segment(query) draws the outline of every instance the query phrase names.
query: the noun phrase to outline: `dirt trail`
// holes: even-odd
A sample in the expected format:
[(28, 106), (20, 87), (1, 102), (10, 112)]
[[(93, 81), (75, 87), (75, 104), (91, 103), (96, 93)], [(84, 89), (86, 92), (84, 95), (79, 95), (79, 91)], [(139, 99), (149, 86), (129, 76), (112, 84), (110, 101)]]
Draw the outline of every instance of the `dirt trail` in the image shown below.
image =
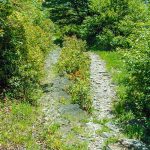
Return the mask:
[[(57, 62), (59, 58), (61, 51), (58, 49), (50, 53), (49, 57), (47, 58), (45, 68), (47, 73), (47, 77), (43, 83), (43, 86), (45, 93), (42, 99), (41, 103), (43, 110), (44, 118), (43, 116), (44, 128), (53, 125), (59, 125), (59, 130), (58, 128), (57, 134), (59, 134), (59, 140), (63, 142), (62, 149), (65, 150), (101, 150), (105, 149), (110, 150), (125, 150), (130, 149), (128, 146), (129, 141), (126, 142), (126, 147), (119, 144), (111, 144), (116, 140), (120, 139), (123, 137), (120, 133), (119, 129), (112, 123), (112, 119), (113, 115), (112, 116), (111, 110), (112, 102), (115, 97), (114, 86), (111, 82), (110, 76), (108, 74), (105, 68), (105, 63), (101, 60), (100, 60), (99, 56), (93, 53), (89, 53), (91, 60), (91, 94), (93, 102), (93, 112), (91, 116), (86, 112), (80, 109), (79, 105), (75, 104), (71, 104), (71, 99), (65, 89), (71, 83), (65, 77), (61, 77), (57, 75), (54, 71), (54, 66)], [(47, 149), (45, 145), (42, 149)]]
[[(115, 100), (116, 99), (115, 86), (116, 85), (112, 84), (111, 78), (107, 71), (106, 70), (106, 66), (104, 61), (100, 59), (100, 57), (96, 54), (91, 52), (90, 54), (91, 62), (91, 68), (90, 66), (91, 74), (91, 94), (93, 103), (93, 107), (94, 109), (92, 118), (91, 123), (95, 128), (94, 133), (95, 139), (94, 141), (90, 143), (90, 150), (98, 150), (102, 149), (115, 150), (126, 150), (130, 149), (141, 150), (148, 150), (145, 145), (141, 142), (137, 140), (125, 138), (122, 133), (121, 133), (119, 128), (113, 121), (113, 117), (112, 110), (113, 100)], [(99, 130), (98, 128), (98, 124), (101, 125)]]
[[(91, 63), (91, 68), (90, 66), (91, 74), (91, 93), (93, 104), (93, 113), (91, 121), (92, 126), (95, 126), (94, 131), (94, 141), (90, 142), (89, 147), (92, 150), (97, 150), (102, 149), (105, 147), (107, 147), (108, 149), (107, 143), (112, 142), (110, 141), (118, 140), (116, 139), (119, 135), (120, 137), (119, 130), (111, 121), (111, 120), (113, 116), (111, 112), (112, 108), (112, 102), (115, 97), (114, 86), (111, 82), (111, 79), (109, 75), (106, 70), (105, 63), (101, 60), (100, 60), (99, 56), (93, 53), (90, 53)], [(113, 150), (121, 149), (123, 147), (118, 146)]]
[(99, 56), (93, 53), (90, 54), (91, 60), (91, 92), (93, 99), (93, 101), (94, 113), (98, 120), (99, 119), (106, 119), (112, 118), (111, 110), (112, 104), (112, 102), (115, 97), (114, 86), (111, 82), (110, 76), (109, 75), (106, 70), (105, 64), (101, 59), (100, 61)]
[(84, 120), (88, 119), (89, 116), (88, 116), (87, 112), (83, 111), (77, 104), (71, 104), (71, 100), (69, 95), (68, 94), (65, 89), (71, 83), (65, 77), (61, 77), (55, 73), (54, 65), (56, 64), (59, 58), (60, 52), (60, 50), (56, 50), (52, 52), (51, 52), (46, 62), (46, 66), (45, 68), (47, 73), (47, 77), (44, 82), (43, 85), (45, 93), (45, 94), (42, 99), (42, 102), (41, 102), (43, 110), (44, 116), (44, 126), (47, 127), (45, 126), (59, 125), (60, 127), (57, 132), (59, 135), (59, 137), (63, 144), (64, 144), (62, 149), (69, 149), (69, 150), (73, 149), (77, 149), (81, 149), (77, 147), (82, 147), (81, 150), (86, 150), (87, 145), (86, 143), (87, 139), (86, 137), (87, 135), (85, 129), (85, 125)]

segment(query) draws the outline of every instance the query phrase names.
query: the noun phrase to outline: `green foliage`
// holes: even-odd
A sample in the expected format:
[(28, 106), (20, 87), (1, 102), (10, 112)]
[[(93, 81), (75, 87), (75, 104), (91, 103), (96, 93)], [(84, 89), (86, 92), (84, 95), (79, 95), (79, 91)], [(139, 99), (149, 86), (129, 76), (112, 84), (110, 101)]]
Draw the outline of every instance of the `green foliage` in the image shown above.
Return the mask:
[(25, 146), (28, 149), (39, 149), (39, 148), (35, 140), (32, 135), (34, 131), (33, 124), (36, 120), (36, 108), (26, 103), (19, 103), (7, 101), (8, 102), (2, 103), (0, 103), (0, 144), (1, 142), (0, 148), (3, 149), (9, 149), (10, 147), (13, 149), (21, 148)]
[[(139, 31), (135, 30), (136, 34), (132, 35), (130, 38), (133, 44), (132, 48), (127, 52), (124, 55), (127, 66), (127, 70), (129, 74), (129, 78), (128, 76), (127, 81), (125, 84), (126, 88), (126, 95), (116, 106), (116, 108), (120, 107), (121, 104), (124, 111), (121, 113), (117, 111), (117, 114), (123, 121), (125, 125), (125, 128), (130, 136), (135, 136), (143, 140), (148, 143), (149, 143), (150, 136), (146, 133), (149, 133), (150, 125), (150, 119), (149, 121), (150, 113), (150, 83), (150, 78), (149, 76), (150, 72), (149, 67), (150, 69), (150, 44), (149, 46), (150, 38), (150, 33), (149, 29), (144, 28), (140, 30)], [(128, 117), (128, 119), (122, 119), (122, 116), (126, 114), (127, 113), (133, 114)]]
[(61, 56), (59, 60), (59, 66), (58, 64), (59, 69), (59, 73), (64, 73), (62, 72), (70, 74), (73, 73), (73, 74), (77, 71), (78, 71), (81, 66), (82, 66), (84, 62), (81, 60), (84, 60), (85, 56), (84, 57), (83, 53), (85, 50), (86, 43), (81, 40), (77, 40), (74, 36), (73, 38), (65, 38), (65, 42), (64, 42), (62, 51)]
[(56, 0), (47, 0), (42, 4), (45, 5), (43, 6), (50, 7), (50, 11), (52, 20), (58, 24), (62, 26), (62, 25), (71, 24), (80, 24), (82, 21), (84, 17), (87, 13), (88, 9), (88, 4), (89, 0), (76, 0), (72, 1), (68, 0), (54, 1)]
[(138, 23), (146, 23), (149, 19), (149, 4), (143, 1), (139, 0), (120, 0), (122, 1), (115, 0), (77, 0), (73, 1), (65, 0), (59, 1), (51, 0), (47, 0), (42, 4), (46, 7), (50, 8), (51, 19), (61, 28), (62, 35), (75, 35), (87, 41), (90, 46), (95, 44), (103, 49), (114, 49), (118, 47), (127, 48), (125, 47), (130, 47), (130, 42), (128, 41), (128, 37), (132, 32), (133, 29), (136, 28)]
[(78, 103), (81, 107), (82, 108), (90, 112), (91, 110), (91, 101), (89, 91), (90, 91), (89, 74), (89, 66), (90, 62), (88, 56), (84, 53), (85, 49), (85, 42), (84, 42), (81, 40), (77, 40), (77, 38), (75, 37), (69, 38), (71, 37), (66, 37), (68, 38), (65, 38), (64, 46), (59, 60), (58, 65), (57, 67), (60, 74), (67, 75), (68, 78), (72, 80), (72, 83), (69, 89), (69, 91), (71, 94), (73, 103)]
[(90, 89), (89, 87), (89, 83), (86, 82), (88, 81), (84, 81), (81, 80), (77, 81), (70, 87), (69, 91), (71, 94), (72, 98), (72, 102), (75, 103), (79, 104), (81, 107), (81, 108), (90, 112), (91, 112), (92, 103), (90, 97), (89, 93)]
[(31, 103), (35, 103), (40, 94), (40, 89), (39, 85), (43, 75), (44, 58), (52, 46), (52, 39), (53, 25), (50, 21), (46, 16), (44, 11), (41, 11), (40, 4), (42, 3), (39, 1), (34, 2), (28, 1), (11, 0), (6, 2), (0, 2), (2, 10), (0, 14), (2, 22), (0, 29), (0, 40), (2, 41), (0, 45), (1, 50), (0, 53), (0, 88), (3, 93), (3, 97), (7, 96), (13, 98), (28, 101)]
[(128, 36), (133, 33), (132, 32), (133, 28), (137, 28), (137, 24), (142, 23), (146, 23), (149, 19), (149, 12), (147, 7), (144, 3), (139, 0), (124, 0), (120, 1), (116, 0), (92, 0), (90, 6), (90, 8), (93, 13), (93, 15), (86, 17), (83, 22), (81, 29), (81, 36), (88, 41), (89, 44), (95, 44), (103, 49), (114, 49), (118, 47), (127, 48), (125, 47), (130, 47), (130, 44), (128, 40)]
[(50, 11), (50, 17), (54, 23), (56, 23), (60, 28), (63, 35), (68, 35), (70, 36), (76, 34), (80, 35), (79, 34), (80, 25), (81, 25), (84, 19), (89, 13), (89, 4), (90, 0), (56, 0), (47, 0), (43, 2), (43, 6), (48, 7)]
[[(125, 58), (127, 65), (127, 69), (130, 74), (129, 78), (128, 81), (129, 79), (128, 85), (127, 83), (128, 88), (127, 95), (128, 93), (127, 102), (130, 106), (129, 110), (130, 109), (139, 117), (144, 117), (149, 118), (150, 114), (150, 94), (149, 96), (150, 90), (150, 78), (149, 76), (150, 72), (149, 67), (150, 69), (150, 44), (149, 46), (150, 38), (150, 30), (144, 29), (140, 30), (142, 31), (136, 31), (136, 38), (134, 34), (134, 37), (131, 36), (132, 41), (134, 44), (131, 49), (130, 52), (126, 52), (125, 54)], [(134, 99), (134, 104), (133, 102)]]

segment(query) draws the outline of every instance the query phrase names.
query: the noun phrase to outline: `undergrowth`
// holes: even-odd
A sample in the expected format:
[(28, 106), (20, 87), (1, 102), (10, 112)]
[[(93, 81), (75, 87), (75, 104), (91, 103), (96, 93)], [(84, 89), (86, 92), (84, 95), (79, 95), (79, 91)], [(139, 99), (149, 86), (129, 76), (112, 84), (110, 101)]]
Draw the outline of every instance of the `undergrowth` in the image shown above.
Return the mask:
[(83, 52), (87, 51), (86, 50), (86, 44), (84, 41), (80, 40), (75, 37), (66, 37), (64, 42), (61, 55), (57, 65), (58, 70), (59, 74), (64, 75), (72, 81), (70, 86), (69, 88), (69, 92), (71, 95), (73, 104), (74, 103), (76, 103), (80, 105), (82, 109), (87, 110), (85, 111), (91, 112), (92, 107), (90, 95), (90, 83), (89, 78), (90, 74), (89, 72), (90, 60), (87, 54)]
[(0, 103), (0, 149), (16, 149), (20, 148), (20, 149), (24, 147), (28, 149), (39, 149), (39, 147), (33, 135), (35, 131), (33, 125), (34, 125), (38, 114), (37, 113), (38, 108), (36, 107), (34, 107), (27, 103), (23, 103), (7, 101), (4, 103)]
[(6, 97), (9, 99), (16, 99), (22, 101), (27, 101), (32, 104), (36, 104), (36, 100), (41, 96), (41, 92), (40, 83), (43, 78), (44, 73), (44, 69), (43, 69), (45, 57), (53, 46), (52, 34), (54, 29), (53, 24), (48, 18), (46, 11), (42, 11), (41, 2), (37, 0), (33, 1), (27, 0), (25, 1), (21, 0), (9, 0), (7, 1), (0, 1), (0, 22), (1, 20), (0, 29), (0, 72), (0, 95), (1, 99)]
[[(48, 149), (57, 150), (86, 150), (87, 148), (87, 143), (82, 142), (77, 140), (75, 137), (75, 133), (73, 134), (74, 133), (69, 133), (65, 139), (64, 140), (60, 131), (61, 126), (59, 124), (55, 123), (51, 125), (50, 126), (45, 128), (43, 131), (43, 132), (41, 136), (41, 140), (46, 144), (46, 148)], [(70, 141), (69, 142), (69, 143), (66, 142)]]

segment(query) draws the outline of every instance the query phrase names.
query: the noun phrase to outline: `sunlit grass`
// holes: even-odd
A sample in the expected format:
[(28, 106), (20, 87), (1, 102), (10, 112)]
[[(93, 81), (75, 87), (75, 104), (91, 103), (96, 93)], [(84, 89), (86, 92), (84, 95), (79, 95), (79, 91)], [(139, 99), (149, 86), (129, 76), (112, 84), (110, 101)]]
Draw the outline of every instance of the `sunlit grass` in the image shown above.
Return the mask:
[(35, 149), (35, 148), (38, 149), (38, 146), (35, 139), (33, 138), (32, 134), (34, 133), (34, 129), (33, 127), (36, 120), (37, 113), (36, 108), (27, 103), (8, 102), (4, 103), (0, 103), (0, 139), (1, 147), (4, 148), (8, 148), (13, 147), (11, 148), (23, 147)]
[(117, 51), (96, 51), (96, 52), (100, 57), (102, 59), (106, 62), (106, 67), (107, 69), (110, 73), (112, 77), (113, 82), (117, 83), (118, 84), (119, 84), (124, 81), (124, 80), (127, 75), (127, 73), (125, 67), (125, 63), (122, 58), (123, 57), (122, 54)]

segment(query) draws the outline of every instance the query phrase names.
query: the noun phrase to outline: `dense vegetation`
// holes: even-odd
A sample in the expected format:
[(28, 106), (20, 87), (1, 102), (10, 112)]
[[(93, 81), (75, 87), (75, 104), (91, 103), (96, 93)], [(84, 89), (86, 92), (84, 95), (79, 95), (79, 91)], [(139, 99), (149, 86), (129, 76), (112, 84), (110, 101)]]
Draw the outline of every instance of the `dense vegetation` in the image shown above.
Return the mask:
[[(46, 0), (42, 2), (41, 0), (6, 0), (0, 2), (0, 101), (0, 113), (1, 117), (0, 119), (1, 131), (0, 142), (4, 148), (12, 146), (17, 147), (25, 142), (27, 147), (37, 149), (34, 139), (32, 139), (32, 125), (35, 120), (36, 111), (34, 106), (29, 104), (36, 104), (42, 92), (40, 85), (44, 74), (44, 61), (46, 56), (53, 46), (53, 39), (57, 38), (55, 42), (63, 44), (62, 52), (59, 61), (57, 65), (59, 74), (64, 75), (71, 80), (71, 85), (69, 88), (69, 92), (72, 98), (72, 103), (78, 103), (82, 109), (91, 112), (92, 103), (90, 98), (89, 67), (90, 61), (88, 57), (85, 53), (87, 44), (89, 49), (99, 50), (98, 52), (103, 59), (107, 62), (108, 70), (111, 71), (114, 80), (118, 86), (118, 99), (114, 106), (114, 110), (116, 117), (126, 133), (131, 137), (135, 137), (149, 144), (150, 140), (150, 62), (150, 4), (149, 0), (64, 0)], [(49, 8), (49, 12), (45, 10), (45, 7)], [(24, 134), (28, 137), (22, 138)], [(105, 53), (100, 51), (105, 49)], [(19, 134), (14, 131), (17, 130)]]
[[(94, 0), (66, 1), (58, 1), (56, 2), (47, 0), (43, 5), (49, 7), (50, 7), (50, 14), (54, 15), (50, 18), (62, 29), (61, 31), (62, 35), (75, 35), (80, 38), (87, 41), (88, 46), (98, 50), (102, 50), (119, 51), (119, 55), (122, 63), (120, 65), (124, 64), (126, 66), (124, 68), (122, 65), (125, 75), (118, 75), (118, 84), (122, 90), (122, 92), (118, 91), (118, 95), (119, 99), (115, 106), (115, 111), (116, 115), (120, 118), (122, 124), (130, 135), (132, 138), (134, 136), (147, 142), (149, 141), (150, 115), (150, 94), (150, 79), (149, 75), (150, 63), (150, 47), (149, 43), (150, 41), (149, 37), (150, 29), (149, 27), (150, 23), (150, 12), (149, 1), (145, 0), (124, 0), (120, 1), (116, 0)], [(118, 56), (118, 52), (111, 56), (113, 57)], [(65, 11), (64, 15), (61, 13), (55, 13)], [(114, 62), (110, 61), (115, 68)], [(109, 57), (108, 54), (109, 59), (114, 59)]]
[(50, 12), (52, 21), (54, 21), (60, 27), (64, 29), (60, 31), (62, 32), (62, 34), (72, 35), (74, 34), (78, 35), (78, 30), (80, 29), (80, 25), (81, 25), (85, 17), (86, 16), (87, 16), (89, 9), (89, 0), (73, 0), (75, 1), (65, 0), (58, 1), (52, 0), (46, 0), (43, 4), (43, 6), (48, 7), (50, 8)]
[(33, 1), (29, 0), (6, 0), (4, 1), (0, 1), (0, 149), (20, 149), (23, 145), (28, 149), (39, 149), (33, 135), (34, 130), (33, 125), (36, 121), (39, 111), (38, 107), (31, 105), (36, 104), (38, 99), (42, 92), (40, 86), (41, 81), (44, 75), (44, 64), (45, 58), (48, 52), (52, 49), (53, 45), (53, 40), (52, 42), (54, 27), (53, 23), (49, 19), (46, 11), (42, 11), (41, 2), (38, 0)]
[(77, 38), (75, 37), (67, 37), (64, 42), (62, 51), (58, 64), (57, 63), (58, 72), (63, 75), (67, 75), (67, 76), (72, 82), (69, 88), (69, 93), (71, 94), (72, 98), (72, 102), (80, 105), (82, 109), (86, 110), (89, 112), (91, 112), (92, 106), (92, 104), (90, 96), (90, 85), (89, 78), (90, 74), (89, 71), (90, 61), (88, 56), (84, 53), (86, 50), (86, 43), (81, 40), (77, 40)]
[(121, 117), (121, 121), (123, 117), (125, 127), (129, 134), (133, 132), (133, 135), (138, 138), (142, 138), (144, 140), (148, 142), (150, 141), (150, 134), (149, 136), (150, 128), (150, 98), (150, 76), (149, 78), (150, 70), (150, 45), (148, 44), (150, 41), (149, 36), (150, 30), (148, 29), (143, 28), (139, 31), (136, 31), (136, 33), (132, 38), (131, 36), (133, 44), (131, 49), (129, 49), (130, 51), (123, 53), (126, 64), (126, 69), (128, 73), (128, 77), (125, 78), (126, 82), (125, 81), (124, 85), (126, 88), (126, 92), (125, 94), (118, 103), (116, 108), (120, 107), (119, 112), (118, 110), (117, 115)]
[(39, 87), (41, 79), (43, 75), (44, 58), (49, 50), (51, 49), (52, 45), (52, 33), (54, 28), (52, 23), (47, 19), (46, 14), (41, 9), (41, 2), (35, 1), (36, 2), (29, 1), (12, 0), (0, 2), (0, 18), (1, 22), (0, 27), (0, 41), (1, 39), (0, 48), (1, 48), (0, 55), (0, 92), (3, 98), (11, 98), (24, 101), (28, 101), (34, 103), (39, 97), (40, 91), (40, 87)]

